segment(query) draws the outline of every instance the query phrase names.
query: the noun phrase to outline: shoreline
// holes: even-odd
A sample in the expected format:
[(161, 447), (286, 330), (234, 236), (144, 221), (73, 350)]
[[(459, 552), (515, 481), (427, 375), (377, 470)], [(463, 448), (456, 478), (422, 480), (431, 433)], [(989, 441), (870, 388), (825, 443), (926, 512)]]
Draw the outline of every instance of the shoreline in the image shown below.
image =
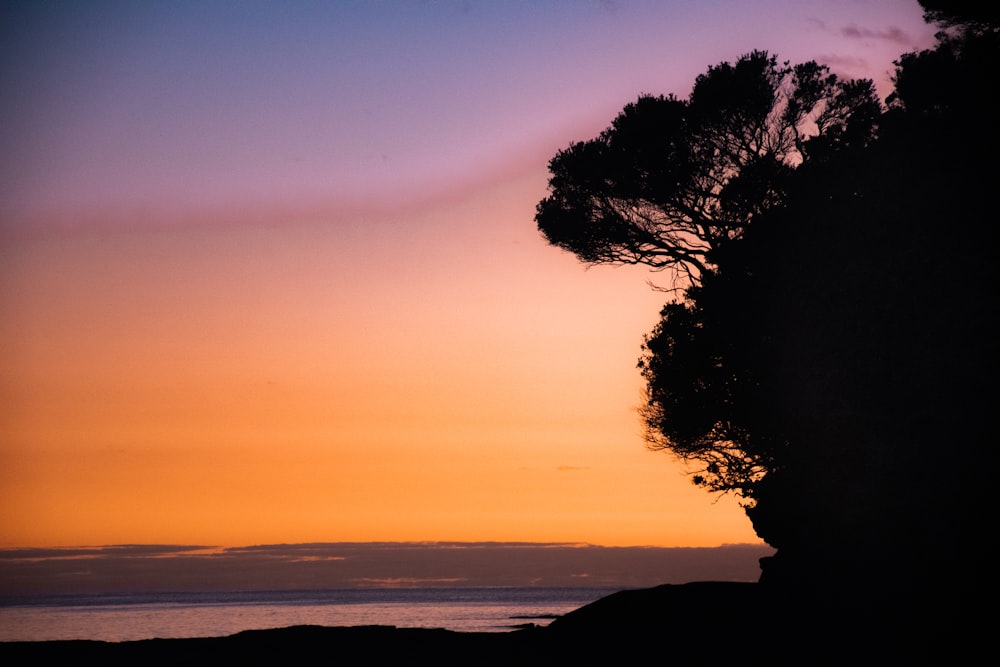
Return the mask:
[(250, 630), (223, 637), (180, 639), (148, 639), (116, 643), (87, 640), (68, 640), (33, 642), (0, 642), (0, 659), (7, 663), (61, 659), (98, 660), (107, 665), (136, 664), (142, 661), (183, 660), (186, 665), (225, 662), (248, 664), (283, 664), (292, 659), (343, 659), (370, 665), (422, 664), (447, 665), (501, 665), (618, 664), (655, 658), (660, 662), (682, 665), (759, 665), (926, 664), (928, 657), (939, 655), (944, 664), (954, 664), (961, 655), (977, 656), (981, 637), (957, 620), (967, 620), (963, 613), (954, 620), (924, 614), (931, 607), (909, 608), (904, 600), (891, 607), (847, 607), (806, 601), (801, 597), (774, 594), (757, 583), (693, 582), (617, 592), (563, 615), (543, 627), (530, 624), (504, 632), (474, 632), (389, 626), (357, 626), (335, 627), (305, 625), (265, 630)]

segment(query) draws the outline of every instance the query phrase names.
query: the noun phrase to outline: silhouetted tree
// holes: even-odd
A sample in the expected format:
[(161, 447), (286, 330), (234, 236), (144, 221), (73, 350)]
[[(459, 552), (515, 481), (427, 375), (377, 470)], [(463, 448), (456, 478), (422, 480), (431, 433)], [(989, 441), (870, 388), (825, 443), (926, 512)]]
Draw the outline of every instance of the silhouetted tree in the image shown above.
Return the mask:
[[(551, 195), (539, 204), (537, 222), (550, 242), (577, 253), (584, 262), (646, 263), (656, 269), (674, 269), (688, 279), (682, 299), (666, 304), (658, 327), (646, 338), (640, 365), (649, 391), (644, 415), (650, 443), (695, 464), (695, 480), (713, 491), (733, 491), (747, 500), (747, 511), (759, 535), (779, 551), (768, 576), (791, 581), (835, 575), (893, 579), (901, 590), (917, 579), (955, 582), (986, 569), (978, 553), (976, 523), (986, 524), (996, 458), (990, 427), (995, 404), (998, 305), (995, 216), (991, 200), (1000, 136), (993, 109), (1000, 65), (996, 30), (986, 28), (943, 35), (937, 48), (900, 57), (888, 109), (882, 114), (867, 85), (842, 83), (827, 77), (800, 77), (758, 53), (740, 61), (756, 67), (713, 67), (685, 103), (673, 98), (642, 98), (597, 139), (573, 146), (552, 160)], [(809, 128), (807, 113), (795, 124), (782, 123), (783, 109), (796, 106), (797, 81), (828, 81), (820, 98), (843, 96), (810, 107), (815, 118), (825, 108), (838, 108), (837, 121)], [(727, 153), (725, 147), (742, 145), (746, 118), (790, 142), (758, 142), (783, 149)], [(747, 88), (775, 90), (768, 113), (760, 105), (716, 104), (716, 116), (706, 110), (707, 100), (743, 99), (733, 91)]]
[(789, 67), (765, 52), (753, 52), (734, 63), (721, 63), (697, 78), (689, 98), (644, 95), (625, 107), (610, 127), (594, 140), (572, 144), (550, 161), (550, 194), (537, 205), (536, 222), (549, 242), (572, 252), (586, 263), (643, 263), (657, 270), (669, 269), (682, 279), (679, 288), (696, 282), (716, 265), (711, 254), (730, 241), (739, 238), (753, 218), (782, 200), (788, 172), (808, 158), (814, 148), (825, 151), (836, 145), (869, 141), (881, 107), (869, 81), (841, 81), (825, 67), (812, 62)]
[[(994, 381), (998, 332), (996, 229), (991, 199), (1000, 140), (996, 123), (980, 119), (998, 93), (998, 42), (995, 32), (943, 35), (937, 48), (901, 57), (889, 110), (880, 118), (877, 140), (804, 163), (786, 182), (783, 204), (758, 217), (718, 260), (718, 269), (689, 293), (689, 303), (670, 305), (647, 342), (641, 364), (650, 395), (645, 414), (651, 440), (704, 467), (694, 479), (717, 491), (733, 490), (749, 500), (747, 511), (759, 535), (779, 550), (770, 574), (787, 579), (837, 575), (907, 581), (956, 576), (955, 567), (982, 574), (975, 524), (989, 522), (985, 512), (996, 456), (987, 423), (996, 400)], [(970, 462), (952, 474), (933, 463), (942, 459)]]
[(981, 0), (918, 0), (924, 11), (924, 20), (946, 27), (964, 26), (976, 29), (1000, 26), (1000, 5), (994, 2), (985, 2)]
[(733, 491), (752, 499), (756, 483), (773, 465), (773, 440), (754, 424), (760, 412), (746, 409), (753, 380), (739, 365), (731, 345), (734, 321), (709, 321), (721, 308), (706, 308), (702, 285), (717, 275), (754, 220), (784, 202), (793, 171), (811, 160), (821, 160), (850, 147), (866, 145), (873, 139), (881, 108), (870, 81), (843, 81), (815, 62), (790, 67), (765, 52), (752, 52), (732, 64), (722, 62), (697, 79), (689, 98), (643, 96), (626, 108), (597, 139), (572, 145), (551, 160), (550, 195), (538, 204), (536, 222), (550, 243), (571, 251), (586, 263), (643, 263), (657, 270), (673, 270), (677, 292), (685, 291), (686, 301), (669, 305), (656, 332), (646, 340), (647, 353), (640, 364), (651, 388), (645, 416), (648, 442), (699, 466), (693, 479), (717, 491)]

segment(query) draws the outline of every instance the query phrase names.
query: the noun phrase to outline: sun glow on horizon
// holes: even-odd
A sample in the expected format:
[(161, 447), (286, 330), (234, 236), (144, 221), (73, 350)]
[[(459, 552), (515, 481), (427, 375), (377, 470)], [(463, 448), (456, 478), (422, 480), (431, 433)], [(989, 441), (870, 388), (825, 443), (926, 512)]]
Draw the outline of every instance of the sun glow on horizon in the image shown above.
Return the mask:
[[(713, 545), (736, 537), (755, 541), (744, 517), (721, 504), (712, 520), (684, 518), (694, 498), (712, 508), (712, 499), (699, 490), (664, 482), (680, 472), (670, 459), (646, 452), (638, 435), (637, 341), (655, 319), (660, 296), (644, 287), (641, 273), (589, 272), (585, 284), (574, 280), (583, 270), (568, 257), (549, 251), (519, 219), (527, 180), (447, 211), (432, 208), (417, 228), (445, 226), (444, 215), (478, 220), (466, 239), (442, 239), (435, 252), (414, 256), (408, 245), (388, 235), (368, 247), (383, 263), (372, 265), (365, 254), (340, 252), (350, 228), (315, 223), (86, 234), (36, 241), (17, 248), (18, 282), (5, 281), (9, 320), (1, 339), (11, 355), (3, 388), (12, 410), (1, 423), (6, 444), (3, 523), (9, 545), (43, 545), (91, 542), (251, 543), (326, 540), (565, 540), (612, 544)], [(491, 263), (511, 267), (501, 282), (482, 282), (482, 267)], [(391, 228), (395, 219), (367, 220), (365, 225)], [(20, 521), (26, 501), (32, 504), (32, 522)], [(433, 292), (438, 305), (421, 302)]]

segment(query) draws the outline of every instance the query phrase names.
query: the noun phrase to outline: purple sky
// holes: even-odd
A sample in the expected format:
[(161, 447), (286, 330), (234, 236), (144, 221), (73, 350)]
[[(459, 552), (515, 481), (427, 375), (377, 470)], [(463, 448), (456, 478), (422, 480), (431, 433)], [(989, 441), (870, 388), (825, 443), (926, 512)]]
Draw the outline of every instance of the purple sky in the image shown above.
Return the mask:
[(298, 3), (232, 2), (5, 2), (2, 35), (2, 85), (6, 101), (0, 114), (0, 226), (44, 225), (48, 215), (79, 225), (79, 217), (131, 216), (126, 224), (229, 209), (326, 209), (373, 203), (383, 207), (430, 199), (544, 164), (557, 148), (600, 131), (620, 107), (642, 92), (686, 94), (694, 77), (712, 64), (761, 48), (793, 61), (819, 59), (845, 75), (874, 78), (885, 94), (891, 60), (906, 50), (928, 44), (932, 29), (923, 24), (915, 0), (675, 2), (354, 2)]

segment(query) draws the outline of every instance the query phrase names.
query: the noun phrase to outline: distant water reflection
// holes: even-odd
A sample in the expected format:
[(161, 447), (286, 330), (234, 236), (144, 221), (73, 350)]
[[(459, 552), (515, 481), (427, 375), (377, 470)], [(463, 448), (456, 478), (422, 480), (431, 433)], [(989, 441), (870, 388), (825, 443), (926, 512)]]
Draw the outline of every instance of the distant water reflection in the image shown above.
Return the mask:
[(83, 639), (110, 641), (129, 641), (142, 639), (226, 636), (250, 629), (267, 629), (299, 625), (345, 626), (386, 625), (401, 627), (442, 628), (465, 632), (502, 632), (527, 623), (545, 625), (555, 618), (617, 590), (608, 588), (481, 588), (459, 589), (426, 588), (422, 589), (376, 589), (91, 595), (3, 597), (0, 601), (0, 641), (33, 641)]

